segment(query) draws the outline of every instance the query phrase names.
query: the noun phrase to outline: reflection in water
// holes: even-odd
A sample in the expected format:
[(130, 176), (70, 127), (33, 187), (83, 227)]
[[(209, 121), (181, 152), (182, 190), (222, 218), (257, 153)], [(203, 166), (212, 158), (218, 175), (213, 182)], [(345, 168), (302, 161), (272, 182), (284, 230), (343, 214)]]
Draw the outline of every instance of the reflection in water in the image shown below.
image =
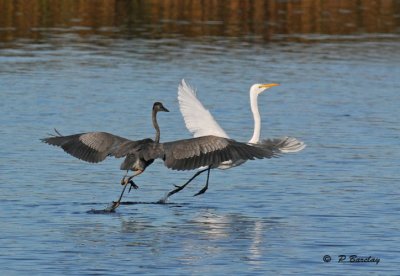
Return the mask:
[(142, 1), (118, 0), (102, 1), (80, 0), (58, 0), (56, 6), (53, 0), (14, 1), (0, 0), (0, 5), (2, 12), (0, 19), (0, 41), (4, 42), (22, 38), (38, 40), (48, 37), (50, 33), (71, 32), (84, 36), (88, 35), (99, 34), (110, 37), (122, 36), (127, 38), (134, 37), (146, 37), (150, 38), (183, 36), (188, 37), (218, 36), (239, 37), (246, 39), (261, 39), (265, 41), (276, 40), (309, 40), (313, 38), (301, 36), (305, 34), (346, 35), (366, 33), (371, 34), (397, 34), (400, 23), (400, 2), (395, 0), (363, 0), (359, 1), (333, 0), (320, 1), (316, 0), (290, 1), (274, 0), (234, 1), (216, 1), (158, 0)]
[(249, 249), (250, 261), (251, 262), (254, 260), (259, 260), (262, 256), (262, 252), (264, 225), (261, 221), (255, 221), (253, 230), (252, 235), (253, 238)]
[[(248, 217), (243, 215), (231, 214), (221, 214), (209, 209), (204, 209), (197, 213), (184, 224), (178, 224), (173, 218), (169, 218), (161, 226), (159, 221), (151, 221), (148, 217), (138, 218), (136, 217), (131, 220), (127, 220), (121, 217), (121, 232), (131, 237), (127, 243), (128, 246), (150, 248), (152, 253), (159, 252), (171, 247), (171, 251), (178, 252), (180, 261), (186, 265), (192, 265), (198, 262), (199, 258), (205, 258), (229, 255), (230, 250), (232, 250), (231, 254), (241, 256), (242, 260), (255, 267), (265, 260), (269, 247), (266, 237), (271, 235), (267, 232), (282, 225), (277, 219), (271, 220), (267, 220), (260, 218)], [(179, 218), (185, 211), (176, 214)]]
[[(267, 233), (268, 229), (272, 227), (276, 222), (271, 223), (271, 221), (267, 223), (259, 218), (252, 218), (241, 215), (218, 215), (210, 211), (193, 219), (192, 223), (199, 228), (198, 232), (205, 236), (203, 237), (208, 240), (223, 240), (235, 243), (239, 241), (244, 242), (242, 250), (246, 260), (253, 265), (257, 265), (257, 262), (264, 257), (263, 250), (266, 250), (264, 239)], [(215, 250), (213, 247), (211, 250)]]

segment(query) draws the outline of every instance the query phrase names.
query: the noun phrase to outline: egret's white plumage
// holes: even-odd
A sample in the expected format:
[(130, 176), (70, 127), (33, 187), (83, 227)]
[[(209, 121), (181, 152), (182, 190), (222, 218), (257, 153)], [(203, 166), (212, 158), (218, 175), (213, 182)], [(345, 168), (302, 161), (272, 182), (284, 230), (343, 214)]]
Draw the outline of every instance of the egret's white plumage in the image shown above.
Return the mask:
[[(182, 79), (178, 89), (178, 98), (180, 109), (184, 119), (186, 127), (196, 138), (204, 136), (211, 135), (227, 139), (231, 138), (228, 135), (220, 126), (210, 113), (197, 98), (196, 91)], [(304, 143), (295, 138), (287, 137), (275, 139), (268, 139), (260, 141), (261, 123), (261, 119), (257, 102), (258, 95), (267, 89), (279, 84), (256, 84), (251, 87), (250, 94), (251, 109), (253, 114), (254, 122), (254, 128), (253, 135), (247, 144), (267, 150), (275, 154), (299, 151), (305, 147)], [(200, 167), (200, 170), (184, 184), (166, 194), (159, 202), (165, 203), (169, 197), (185, 188), (192, 180), (202, 173), (208, 171), (206, 185), (194, 196), (202, 194), (208, 189), (209, 174), (211, 168), (228, 169), (242, 164), (248, 160), (237, 158), (235, 160), (231, 159), (221, 160), (205, 167)]]
[(184, 119), (187, 129), (192, 133), (194, 137), (199, 137), (208, 135), (212, 135), (226, 138), (230, 138), (226, 133), (220, 126), (211, 114), (203, 105), (197, 98), (196, 91), (185, 82), (183, 79), (178, 88), (178, 95), (179, 107)]
[[(198, 137), (208, 135), (213, 135), (226, 138), (230, 138), (210, 113), (197, 98), (196, 91), (183, 79), (178, 88), (178, 99), (181, 112), (188, 130), (192, 133), (194, 137)], [(304, 143), (292, 137), (285, 137), (277, 139), (269, 139), (260, 141), (261, 125), (261, 118), (258, 106), (258, 95), (270, 88), (279, 85), (274, 83), (270, 84), (255, 84), (250, 87), (250, 104), (254, 122), (254, 128), (252, 138), (247, 142), (250, 144), (259, 144), (266, 147), (272, 147), (282, 153), (296, 152), (304, 149), (305, 145)], [(245, 162), (243, 159), (239, 161), (233, 162), (228, 161), (222, 162), (218, 168), (223, 169), (227, 169), (241, 164)]]

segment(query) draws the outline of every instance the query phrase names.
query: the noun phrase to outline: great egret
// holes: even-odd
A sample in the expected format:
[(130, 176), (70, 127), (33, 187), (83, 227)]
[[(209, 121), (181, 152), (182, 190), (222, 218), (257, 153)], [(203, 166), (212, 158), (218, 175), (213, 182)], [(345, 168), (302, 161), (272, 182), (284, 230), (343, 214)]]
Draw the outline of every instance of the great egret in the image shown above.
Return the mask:
[[(208, 135), (212, 135), (229, 139), (230, 138), (224, 130), (220, 126), (210, 113), (197, 98), (196, 91), (182, 79), (178, 89), (178, 99), (181, 113), (182, 113), (187, 129), (192, 133), (194, 137), (200, 137)], [(256, 145), (268, 149), (274, 152), (281, 153), (297, 152), (305, 148), (305, 144), (293, 137), (288, 137), (260, 140), (261, 126), (261, 118), (258, 106), (258, 95), (270, 88), (280, 84), (272, 83), (268, 84), (255, 84), (250, 87), (250, 104), (254, 122), (254, 126), (253, 135), (247, 144)], [(208, 184), (210, 168), (206, 168), (199, 171), (190, 179), (185, 183), (167, 194), (159, 201), (166, 201), (172, 195), (186, 187), (192, 180), (202, 173), (208, 171), (206, 184), (195, 196), (202, 194), (208, 189)], [(221, 162), (216, 168), (223, 169), (228, 169), (243, 164), (246, 160), (239, 160), (230, 160)]]
[(233, 161), (255, 159), (270, 158), (276, 155), (273, 150), (253, 146), (230, 139), (211, 135), (196, 138), (173, 141), (172, 142), (160, 143), (160, 130), (156, 116), (159, 111), (169, 112), (159, 101), (153, 104), (152, 115), (152, 120), (156, 133), (154, 141), (150, 138), (134, 141), (105, 132), (93, 132), (83, 133), (66, 136), (62, 136), (57, 132), (58, 136), (50, 137), (41, 140), (48, 144), (61, 147), (64, 151), (75, 157), (88, 162), (97, 163), (102, 161), (108, 156), (113, 156), (117, 158), (125, 157), (120, 169), (134, 172), (132, 176), (125, 175), (121, 181), (121, 183), (124, 187), (118, 200), (105, 210), (112, 212), (119, 206), (127, 184), (131, 184), (135, 189), (137, 187), (132, 178), (144, 172), (144, 170), (158, 158), (163, 160), (166, 167), (175, 170), (191, 170), (205, 166), (212, 168), (224, 161), (233, 160)]

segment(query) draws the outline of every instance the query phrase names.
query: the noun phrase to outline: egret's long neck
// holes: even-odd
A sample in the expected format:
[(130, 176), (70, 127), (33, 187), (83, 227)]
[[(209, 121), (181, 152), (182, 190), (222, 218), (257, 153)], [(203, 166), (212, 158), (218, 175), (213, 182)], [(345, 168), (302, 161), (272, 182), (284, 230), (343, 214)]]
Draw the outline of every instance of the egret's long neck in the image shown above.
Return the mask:
[(254, 122), (254, 130), (252, 138), (249, 141), (249, 143), (258, 143), (260, 139), (260, 138), (261, 119), (258, 107), (258, 94), (254, 93), (250, 93), (250, 100), (251, 110), (253, 114)]
[(152, 114), (152, 122), (154, 127), (156, 131), (155, 142), (158, 143), (159, 143), (160, 139), (160, 130), (157, 120), (157, 111), (153, 109)]

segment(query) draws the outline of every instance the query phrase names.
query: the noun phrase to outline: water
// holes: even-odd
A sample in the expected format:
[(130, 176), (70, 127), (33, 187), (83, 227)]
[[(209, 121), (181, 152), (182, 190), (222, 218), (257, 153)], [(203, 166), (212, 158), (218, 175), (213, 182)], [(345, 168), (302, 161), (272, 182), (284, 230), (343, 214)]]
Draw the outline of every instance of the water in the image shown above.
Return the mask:
[[(83, 29), (86, 13), (81, 19), (67, 20), (70, 25), (45, 21), (30, 32), (19, 32), (3, 24), (0, 54), (0, 158), (1, 242), (0, 263), (2, 275), (25, 275), (33, 272), (42, 275), (125, 275), (134, 273), (171, 275), (254, 274), (312, 274), (396, 275), (400, 262), (398, 168), (400, 163), (399, 122), (400, 55), (398, 29), (383, 30), (325, 33), (286, 33), (277, 31), (270, 37), (254, 28), (252, 36), (243, 36), (242, 31), (231, 34), (237, 23), (228, 23), (222, 32), (212, 33), (218, 25), (207, 21), (198, 34), (199, 23), (168, 20), (155, 23), (145, 21), (147, 14), (135, 25), (115, 25)], [(252, 133), (252, 121), (248, 103), (248, 88), (254, 82), (280, 82), (281, 86), (272, 88), (259, 97), (263, 137), (295, 136), (308, 144), (304, 151), (277, 159), (250, 162), (229, 171), (212, 171), (209, 190), (202, 196), (192, 197), (204, 184), (205, 176), (200, 177), (164, 205), (152, 204), (178, 184), (184, 183), (193, 173), (169, 171), (158, 160), (135, 181), (141, 188), (126, 195), (122, 206), (113, 214), (94, 214), (87, 211), (103, 208), (118, 197), (121, 187), (118, 183), (123, 174), (118, 168), (121, 160), (109, 159), (98, 165), (85, 163), (39, 141), (56, 127), (63, 134), (100, 130), (135, 139), (154, 136), (150, 114), (153, 101), (161, 101), (172, 112), (159, 115), (163, 141), (190, 138), (179, 111), (177, 99), (177, 86), (182, 77), (197, 88), (199, 97), (231, 136), (240, 141), (248, 141)], [(380, 257), (380, 263), (338, 264), (338, 254)], [(165, 35), (147, 33), (160, 27), (166, 27)], [(322, 261), (324, 254), (332, 257), (330, 264)]]

